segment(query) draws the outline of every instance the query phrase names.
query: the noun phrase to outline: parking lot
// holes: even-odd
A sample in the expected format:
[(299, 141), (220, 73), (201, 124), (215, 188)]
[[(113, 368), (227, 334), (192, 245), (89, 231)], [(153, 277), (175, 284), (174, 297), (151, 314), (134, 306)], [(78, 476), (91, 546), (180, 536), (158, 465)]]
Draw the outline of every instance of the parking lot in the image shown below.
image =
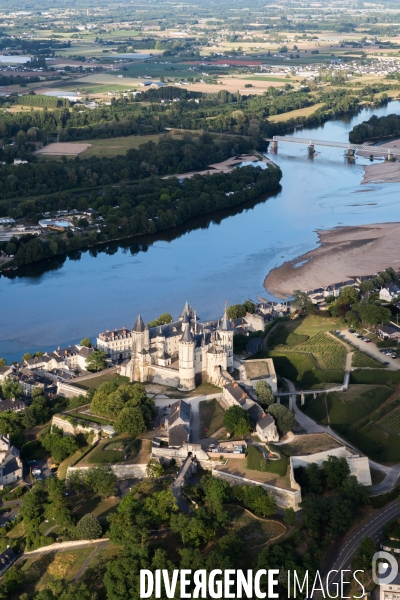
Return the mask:
[[(351, 333), (347, 330), (340, 331), (341, 337), (352, 344), (355, 348), (364, 352), (368, 355), (382, 363), (388, 362), (387, 368), (391, 370), (400, 370), (400, 358), (393, 359), (392, 357), (387, 356), (381, 352), (379, 348), (377, 348), (376, 344), (372, 342), (366, 342), (361, 339), (356, 337), (356, 335)], [(368, 334), (365, 335), (368, 337)]]

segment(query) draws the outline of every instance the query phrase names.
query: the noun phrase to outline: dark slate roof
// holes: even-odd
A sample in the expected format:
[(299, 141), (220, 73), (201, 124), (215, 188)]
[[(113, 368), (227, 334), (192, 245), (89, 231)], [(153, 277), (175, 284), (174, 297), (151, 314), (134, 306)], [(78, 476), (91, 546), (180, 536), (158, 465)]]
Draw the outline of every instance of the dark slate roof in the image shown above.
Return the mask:
[(189, 326), (186, 327), (181, 339), (182, 342), (189, 343), (194, 342), (194, 339), (191, 331)]
[(173, 425), (180, 417), (184, 421), (190, 423), (190, 404), (183, 400), (179, 400), (171, 405), (170, 409), (169, 420), (168, 418), (169, 423), (169, 427), (173, 426)]
[(246, 325), (247, 323), (247, 321), (243, 318), (236, 318), (238, 319), (233, 319), (232, 318), (231, 323), (234, 328), (239, 326), (242, 325)]
[(13, 459), (6, 463), (2, 469), (2, 471), (3, 477), (16, 471), (20, 469), (20, 468), (15, 457)]
[(274, 421), (273, 417), (269, 414), (265, 414), (257, 423), (258, 426), (262, 429), (263, 429), (271, 425)]
[(167, 359), (171, 358), (171, 355), (164, 351), (159, 358), (163, 360), (167, 360)]
[(179, 424), (174, 427), (170, 429), (168, 433), (169, 443), (170, 446), (176, 446), (180, 447), (185, 443), (189, 441), (189, 429), (183, 425)]
[(132, 331), (137, 332), (144, 332), (145, 328), (145, 327), (144, 323), (140, 314), (139, 314), (137, 318), (136, 322), (132, 330)]
[(1, 412), (9, 410), (16, 410), (17, 408), (23, 410), (26, 406), (24, 401), (15, 399), (15, 401), (11, 399), (8, 399), (0, 401), (0, 412)]
[(183, 313), (182, 322), (183, 323), (189, 323), (190, 320), (189, 317), (188, 313), (186, 311)]
[(263, 410), (259, 404), (256, 403), (247, 411), (248, 413), (256, 423), (262, 419), (264, 415), (265, 415)]
[(243, 389), (241, 385), (235, 382), (236, 383), (230, 384), (229, 384), (225, 387), (235, 399), (236, 400), (240, 403), (245, 403), (247, 397), (248, 397), (247, 393), (245, 389)]
[(227, 317), (226, 312), (225, 310), (224, 315), (224, 316), (220, 327), (221, 331), (232, 331), (233, 329), (231, 324)]

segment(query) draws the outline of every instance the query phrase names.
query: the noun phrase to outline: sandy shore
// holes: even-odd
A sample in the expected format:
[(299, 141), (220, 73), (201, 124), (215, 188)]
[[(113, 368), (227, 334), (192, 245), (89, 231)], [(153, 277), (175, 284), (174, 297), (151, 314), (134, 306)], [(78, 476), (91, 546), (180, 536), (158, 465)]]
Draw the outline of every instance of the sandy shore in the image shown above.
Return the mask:
[(299, 289), (305, 291), (322, 287), (345, 280), (353, 276), (370, 275), (390, 266), (398, 270), (400, 265), (400, 258), (398, 250), (398, 241), (400, 237), (400, 223), (386, 223), (352, 227), (339, 227), (332, 230), (318, 231), (320, 246), (315, 250), (309, 252), (291, 261), (286, 262), (269, 273), (264, 282), (264, 286), (268, 292), (279, 298), (290, 296), (294, 289)]
[(265, 163), (274, 165), (273, 161), (261, 155), (257, 156), (253, 155), (243, 154), (228, 159), (219, 163), (216, 163), (208, 165), (208, 169), (201, 171), (196, 171), (173, 175), (169, 175), (162, 178), (163, 179), (167, 179), (171, 177), (176, 177), (180, 179), (184, 179), (191, 178), (195, 175), (208, 175), (218, 173), (228, 173), (236, 166), (244, 162), (255, 162), (263, 160)]
[[(376, 164), (372, 164), (364, 167), (365, 171), (362, 184), (385, 182), (391, 183), (400, 181), (400, 167), (399, 156), (397, 156), (397, 162), (385, 162)], [(383, 154), (379, 155), (378, 148), (393, 148), (400, 149), (400, 139), (395, 139), (376, 146), (371, 146), (371, 150), (376, 158), (380, 156), (383, 158), (387, 156), (387, 154)], [(370, 153), (362, 151), (356, 152), (360, 156), (369, 157)]]

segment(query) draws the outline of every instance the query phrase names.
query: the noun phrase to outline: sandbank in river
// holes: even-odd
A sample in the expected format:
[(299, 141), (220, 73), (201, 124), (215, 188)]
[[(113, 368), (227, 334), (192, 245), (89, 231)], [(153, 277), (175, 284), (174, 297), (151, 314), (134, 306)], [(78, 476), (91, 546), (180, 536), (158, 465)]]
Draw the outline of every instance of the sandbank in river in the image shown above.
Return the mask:
[(384, 223), (360, 226), (340, 227), (331, 230), (317, 231), (319, 237), (320, 245), (317, 249), (310, 251), (295, 259), (284, 263), (270, 272), (265, 279), (264, 286), (269, 293), (279, 298), (285, 298), (291, 295), (294, 290), (299, 289), (305, 291), (327, 286), (357, 276), (371, 275), (390, 266), (398, 271), (400, 264), (399, 248), (400, 230), (400, 223)]

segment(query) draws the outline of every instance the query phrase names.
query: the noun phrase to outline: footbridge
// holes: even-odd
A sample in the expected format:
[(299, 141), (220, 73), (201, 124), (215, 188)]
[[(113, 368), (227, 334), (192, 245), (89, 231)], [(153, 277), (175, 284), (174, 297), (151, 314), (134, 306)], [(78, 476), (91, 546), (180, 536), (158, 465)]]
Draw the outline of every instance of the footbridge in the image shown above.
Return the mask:
[(273, 136), (273, 138), (265, 138), (265, 140), (270, 142), (271, 146), (270, 150), (273, 152), (277, 152), (278, 148), (278, 144), (282, 142), (306, 145), (308, 146), (309, 155), (313, 155), (315, 151), (315, 146), (321, 146), (346, 149), (348, 158), (354, 157), (356, 151), (363, 151), (372, 154), (387, 155), (388, 160), (391, 160), (395, 155), (400, 156), (400, 148), (395, 147), (391, 148), (380, 146), (374, 146), (359, 144), (354, 144), (343, 142), (339, 142), (323, 140), (317, 140), (308, 138), (304, 138), (284, 136)]
[(300, 396), (301, 404), (302, 407), (305, 403), (305, 399), (306, 395), (312, 395), (314, 399), (320, 394), (326, 394), (332, 392), (345, 392), (348, 390), (350, 377), (350, 372), (345, 370), (343, 385), (339, 385), (334, 387), (321, 389), (303, 390), (295, 390), (288, 392), (278, 392), (274, 394), (277, 403), (280, 403), (281, 398), (289, 397), (289, 409), (293, 411), (293, 404), (296, 400), (296, 396)]

